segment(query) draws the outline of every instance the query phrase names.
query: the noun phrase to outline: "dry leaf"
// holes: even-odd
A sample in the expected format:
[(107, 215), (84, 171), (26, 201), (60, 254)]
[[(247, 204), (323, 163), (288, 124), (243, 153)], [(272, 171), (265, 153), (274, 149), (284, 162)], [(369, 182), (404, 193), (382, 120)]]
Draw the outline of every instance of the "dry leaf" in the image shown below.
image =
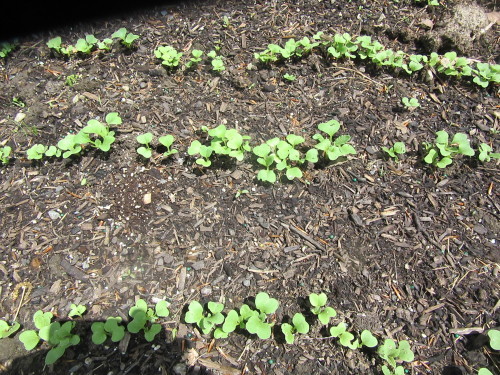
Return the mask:
[(490, 13), (486, 13), (486, 15), (489, 21), (492, 22), (497, 22), (495, 23), (500, 24), (500, 12), (488, 12)]

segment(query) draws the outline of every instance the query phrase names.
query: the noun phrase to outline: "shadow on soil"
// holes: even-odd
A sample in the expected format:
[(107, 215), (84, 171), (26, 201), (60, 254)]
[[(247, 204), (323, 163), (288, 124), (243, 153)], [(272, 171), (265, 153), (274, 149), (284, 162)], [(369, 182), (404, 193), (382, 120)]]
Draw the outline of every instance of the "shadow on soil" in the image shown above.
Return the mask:
[(196, 367), (189, 368), (182, 356), (191, 346), (191, 341), (187, 339), (176, 339), (172, 342), (165, 331), (160, 332), (152, 342), (147, 342), (141, 332), (137, 334), (127, 334), (121, 342), (114, 343), (108, 338), (102, 345), (96, 345), (91, 341), (92, 333), (91, 329), (92, 321), (78, 321), (72, 333), (79, 335), (81, 339), (80, 343), (67, 349), (62, 357), (52, 365), (45, 365), (46, 354), (50, 349), (46, 343), (38, 344), (37, 349), (27, 352), (18, 338), (19, 333), (14, 337), (0, 340), (0, 352), (12, 359), (6, 368), (0, 368), (0, 375), (78, 374), (123, 374), (172, 374), (176, 373), (189, 374), (202, 374), (206, 373)]

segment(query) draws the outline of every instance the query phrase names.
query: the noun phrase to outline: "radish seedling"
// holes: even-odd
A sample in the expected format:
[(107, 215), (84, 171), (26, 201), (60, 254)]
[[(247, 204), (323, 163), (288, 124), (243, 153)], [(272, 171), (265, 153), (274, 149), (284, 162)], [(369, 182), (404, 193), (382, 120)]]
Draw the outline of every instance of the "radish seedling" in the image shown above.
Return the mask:
[(411, 98), (403, 97), (401, 100), (403, 104), (407, 109), (412, 110), (418, 107), (420, 107), (420, 104), (417, 98)]
[(359, 344), (358, 340), (354, 340), (354, 335), (346, 330), (347, 328), (347, 323), (341, 322), (336, 326), (330, 327), (330, 335), (339, 339), (340, 344), (353, 350), (358, 348)]
[(395, 142), (393, 146), (389, 148), (383, 146), (381, 149), (397, 162), (399, 161), (398, 156), (403, 154), (406, 152), (406, 148), (404, 143), (402, 142)]
[(224, 322), (222, 326), (217, 328), (214, 332), (214, 338), (228, 338), (229, 333), (233, 332), (236, 328), (244, 329), (247, 321), (251, 316), (260, 314), (259, 312), (251, 309), (248, 305), (244, 304), (240, 307), (239, 313), (235, 310), (230, 310), (226, 316)]
[(188, 310), (185, 315), (185, 323), (196, 323), (200, 329), (204, 334), (210, 333), (215, 326), (224, 322), (224, 317), (221, 312), (224, 308), (224, 304), (213, 302), (208, 302), (207, 306), (208, 308), (208, 312), (204, 312), (203, 306), (197, 301), (192, 301), (189, 305)]
[(214, 151), (212, 147), (204, 145), (201, 144), (198, 140), (194, 140), (191, 144), (187, 151), (190, 156), (195, 155), (200, 155), (201, 157), (197, 159), (196, 158), (196, 163), (200, 165), (206, 167), (210, 167), (211, 163), (210, 157), (213, 152)]
[(201, 62), (202, 60), (201, 56), (203, 55), (203, 51), (195, 49), (193, 49), (191, 53), (192, 55), (192, 56), (188, 62), (186, 64), (186, 68), (189, 69), (195, 66)]
[(161, 331), (161, 325), (155, 322), (161, 317), (169, 317), (168, 303), (166, 301), (162, 300), (156, 303), (154, 310), (148, 307), (145, 301), (139, 298), (136, 302), (135, 306), (131, 307), (128, 314), (134, 319), (127, 324), (127, 330), (131, 333), (137, 333), (141, 330), (143, 330), (145, 339), (149, 342), (153, 341), (154, 337)]
[(285, 341), (289, 344), (293, 344), (295, 339), (295, 333), (305, 334), (309, 332), (309, 325), (306, 321), (304, 316), (300, 313), (296, 313), (292, 319), (292, 324), (284, 323), (281, 325), (281, 329), (285, 337)]
[(489, 336), (490, 341), (489, 343), (491, 348), (495, 350), (500, 350), (500, 330), (499, 330), (492, 329), (487, 332), (488, 338)]
[(312, 306), (311, 312), (315, 315), (317, 315), (319, 320), (323, 325), (327, 325), (332, 317), (335, 317), (338, 313), (331, 307), (326, 306), (327, 301), (327, 297), (325, 293), (315, 294), (317, 293), (311, 293), (309, 296), (309, 301)]
[(414, 358), (414, 354), (411, 350), (409, 343), (405, 340), (400, 341), (397, 345), (393, 339), (386, 339), (383, 345), (379, 346), (377, 352), (381, 358), (387, 361), (391, 367), (391, 368), (396, 369), (397, 364), (395, 363), (398, 361), (411, 362)]
[(493, 149), (489, 145), (485, 143), (480, 143), (478, 151), (479, 151), (478, 158), (481, 162), (489, 162), (492, 158), (496, 159), (500, 159), (500, 153), (492, 153)]
[(221, 72), (225, 70), (224, 62), (223, 61), (221, 56), (217, 56), (216, 52), (212, 50), (207, 55), (208, 57), (212, 59), (211, 62), (212, 68), (214, 71)]
[(68, 317), (80, 317), (80, 319), (85, 312), (87, 308), (83, 305), (79, 305), (71, 304), (70, 307), (70, 312), (68, 313)]
[(92, 50), (98, 42), (94, 35), (88, 34), (90, 35), (86, 35), (85, 39), (81, 38), (76, 41), (75, 48), (78, 53), (79, 52), (86, 54), (90, 54)]
[(35, 144), (26, 151), (27, 157), (30, 160), (37, 160), (42, 159), (42, 158), (47, 150), (47, 146), (46, 146), (42, 144)]
[(267, 315), (275, 313), (279, 306), (279, 302), (275, 298), (270, 298), (268, 294), (264, 292), (261, 292), (256, 295), (255, 300), (255, 305), (257, 309), (260, 313), (257, 314), (253, 313), (248, 319), (245, 326), (246, 330), (250, 333), (255, 334), (262, 339), (268, 339), (271, 335), (271, 329), (274, 323), (267, 323)]
[(12, 325), (5, 321), (0, 319), (0, 339), (8, 337), (20, 329), (20, 324), (16, 322), (12, 323)]
[(475, 152), (470, 146), (470, 142), (466, 134), (462, 133), (456, 133), (450, 143), (449, 140), (449, 136), (447, 132), (443, 130), (436, 132), (436, 137), (434, 144), (428, 143), (424, 143), (424, 147), (427, 154), (424, 158), (425, 163), (431, 164), (440, 168), (444, 168), (452, 163), (452, 159), (455, 155), (460, 154), (470, 156), (474, 156)]
[(148, 132), (137, 136), (136, 138), (137, 142), (138, 142), (144, 146), (142, 146), (138, 147), (137, 152), (145, 158), (148, 159), (152, 156), (152, 150), (150, 146), (150, 142), (151, 142), (153, 138), (153, 134)]
[(9, 162), (12, 149), (10, 146), (5, 146), (0, 148), (0, 162), (3, 164), (8, 164), (8, 162)]
[(112, 342), (118, 342), (124, 337), (125, 333), (125, 327), (121, 325), (122, 317), (108, 317), (105, 322), (95, 322), (91, 325), (91, 329), (93, 333), (91, 338), (93, 343), (97, 345), (104, 343), (109, 336)]
[(334, 119), (324, 123), (320, 123), (318, 126), (319, 130), (324, 132), (329, 136), (328, 138), (322, 137), (324, 136), (318, 133), (311, 137), (319, 142), (314, 147), (324, 153), (330, 161), (334, 161), (340, 157), (349, 155), (350, 154), (356, 154), (356, 151), (352, 145), (348, 144), (351, 138), (349, 135), (341, 135), (334, 140), (333, 136), (337, 133), (340, 128), (340, 123)]
[(154, 52), (156, 57), (162, 60), (162, 65), (166, 66), (167, 68), (172, 70), (178, 67), (181, 58), (183, 54), (177, 51), (174, 47), (170, 46), (159, 46)]
[(120, 28), (120, 29), (113, 33), (111, 37), (112, 38), (116, 38), (120, 39), (122, 44), (127, 48), (131, 48), (134, 41), (139, 38), (139, 36), (128, 32), (126, 28)]
[(54, 364), (58, 359), (64, 355), (66, 349), (71, 346), (77, 345), (80, 341), (80, 337), (76, 334), (72, 334), (71, 331), (74, 327), (76, 323), (73, 321), (69, 321), (62, 324), (59, 322), (52, 322), (53, 314), (49, 312), (44, 313), (39, 309), (34, 315), (33, 319), (38, 332), (34, 330), (30, 330), (24, 331), (20, 334), (19, 339), (24, 345), (27, 351), (36, 347), (41, 339), (47, 342), (52, 347), (47, 353), (45, 359), (46, 364)]
[(249, 144), (250, 136), (243, 136), (235, 129), (227, 129), (225, 125), (221, 124), (215, 128), (209, 129), (205, 126), (201, 129), (209, 134), (208, 135), (212, 137), (210, 146), (216, 154), (223, 155), (227, 155), (236, 159), (241, 162), (244, 157), (244, 152), (252, 150)]
[(164, 135), (166, 136), (159, 137), (158, 140), (163, 146), (167, 148), (167, 151), (162, 155), (165, 157), (178, 153), (178, 150), (174, 149), (171, 149), (171, 146), (175, 140), (175, 138), (171, 135)]

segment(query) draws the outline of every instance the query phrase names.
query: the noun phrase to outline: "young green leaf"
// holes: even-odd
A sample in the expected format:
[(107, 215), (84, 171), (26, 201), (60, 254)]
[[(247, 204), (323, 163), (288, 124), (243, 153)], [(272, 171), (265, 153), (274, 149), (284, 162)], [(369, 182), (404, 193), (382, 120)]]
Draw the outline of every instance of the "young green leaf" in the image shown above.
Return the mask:
[(68, 314), (69, 317), (76, 317), (74, 316), (82, 317), (83, 313), (85, 313), (86, 309), (87, 308), (83, 305), (79, 305), (71, 304), (70, 307), (71, 310), (70, 311)]
[(2, 320), (0, 320), (0, 339), (5, 338), (11, 335), (17, 331), (20, 327), (20, 323), (15, 322), (11, 325), (9, 325), (6, 321)]
[(25, 330), (27, 331), (23, 331), (19, 336), (19, 339), (23, 344), (26, 350), (31, 350), (37, 346), (40, 339), (36, 331), (32, 330)]
[(270, 298), (268, 294), (264, 292), (261, 292), (257, 294), (255, 298), (255, 302), (256, 308), (265, 314), (272, 314), (277, 310), (279, 306), (279, 302), (275, 299), (274, 298)]
[(186, 323), (194, 323), (198, 324), (201, 320), (203, 317), (203, 306), (197, 301), (192, 301), (189, 305), (188, 310), (185, 315), (185, 319), (184, 319)]
[(492, 329), (487, 332), (488, 338), (489, 336), (490, 341), (489, 343), (491, 348), (495, 350), (500, 350), (500, 330), (499, 330)]
[(369, 330), (363, 330), (360, 336), (361, 342), (362, 345), (372, 348), (378, 345), (378, 341)]

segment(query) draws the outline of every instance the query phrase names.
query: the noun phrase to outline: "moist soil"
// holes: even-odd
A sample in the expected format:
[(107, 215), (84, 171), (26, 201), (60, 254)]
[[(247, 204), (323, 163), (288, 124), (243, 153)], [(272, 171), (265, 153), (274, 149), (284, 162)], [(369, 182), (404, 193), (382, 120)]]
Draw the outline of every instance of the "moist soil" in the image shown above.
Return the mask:
[[(32, 317), (37, 310), (52, 311), (58, 320), (66, 321), (70, 303), (87, 305), (88, 312), (76, 321), (81, 340), (54, 365), (44, 366), (45, 344), (27, 353), (16, 336), (0, 341), (1, 372), (7, 374), (381, 374), (381, 360), (373, 351), (344, 349), (308, 312), (307, 295), (324, 292), (338, 313), (330, 325), (345, 321), (352, 333), (368, 329), (380, 339), (408, 340), (416, 358), (405, 366), (409, 374), (475, 374), (483, 366), (498, 374), (498, 352), (491, 351), (481, 332), (499, 325), (499, 254), (500, 212), (498, 162), (480, 163), (471, 158), (457, 157), (447, 169), (434, 169), (422, 162), (422, 142), (433, 142), (437, 130), (468, 133), (474, 147), (483, 141), (499, 151), (499, 86), (484, 89), (467, 81), (424, 73), (412, 76), (353, 60), (332, 60), (318, 52), (300, 60), (260, 67), (253, 55), (272, 43), (283, 44), (290, 38), (312, 37), (316, 32), (370, 35), (387, 47), (412, 53), (459, 51), (460, 55), (494, 64), (498, 56), (498, 27), (494, 22), (481, 35), (476, 25), (484, 25), (484, 14), (496, 11), (496, 2), (448, 2), (438, 8), (407, 1), (195, 1), (155, 6), (24, 35), (15, 51), (0, 62), (0, 142), (12, 147), (16, 156), (0, 169), (0, 319), (21, 321), (25, 330), (33, 328)], [(251, 145), (292, 133), (302, 135), (310, 146), (318, 124), (333, 119), (342, 122), (340, 134), (349, 134), (358, 153), (340, 161), (306, 166), (303, 177), (289, 182), (285, 176), (272, 185), (256, 180), (257, 162), (248, 154), (242, 162), (216, 157), (209, 168), (200, 167), (186, 151), (193, 140), (207, 141), (200, 127), (223, 124), (251, 137)], [(240, 332), (216, 341), (182, 319), (190, 301), (222, 301), (228, 310), (250, 302), (262, 290), (280, 301), (280, 308), (269, 319), (276, 323), (272, 338), (265, 340)], [(93, 345), (90, 324), (117, 315), (128, 321), (128, 310), (139, 297), (152, 304), (160, 298), (170, 301), (170, 317), (161, 320), (162, 331), (151, 344), (138, 334), (118, 344)], [(70, 132), (76, 133), (91, 119), (103, 119), (109, 112), (118, 112), (124, 123), (113, 127), (117, 139), (108, 153), (87, 147), (79, 157), (28, 160), (24, 151), (36, 143), (53, 144)], [(140, 37), (131, 50), (115, 43), (109, 51), (66, 59), (51, 52), (45, 43), (55, 35), (72, 44), (89, 33), (103, 40), (123, 26)], [(192, 70), (166, 70), (152, 51), (160, 45), (170, 45), (188, 54), (192, 47), (221, 54), (227, 70), (216, 73), (205, 60)], [(279, 326), (297, 312), (305, 313), (312, 327), (292, 345), (285, 344)], [(154, 133), (153, 156), (150, 161), (137, 154), (137, 134)], [(403, 141), (408, 150), (398, 163), (385, 156), (380, 147)], [(164, 159), (156, 138), (168, 134), (174, 135), (177, 154)], [(472, 6), (468, 25), (459, 23), (454, 16), (460, 6)], [(421, 106), (411, 111), (401, 105), (401, 97), (417, 97)], [(79, 77), (74, 85), (64, 83), (70, 74)], [(297, 76), (291, 83), (282, 78), (285, 72)]]

